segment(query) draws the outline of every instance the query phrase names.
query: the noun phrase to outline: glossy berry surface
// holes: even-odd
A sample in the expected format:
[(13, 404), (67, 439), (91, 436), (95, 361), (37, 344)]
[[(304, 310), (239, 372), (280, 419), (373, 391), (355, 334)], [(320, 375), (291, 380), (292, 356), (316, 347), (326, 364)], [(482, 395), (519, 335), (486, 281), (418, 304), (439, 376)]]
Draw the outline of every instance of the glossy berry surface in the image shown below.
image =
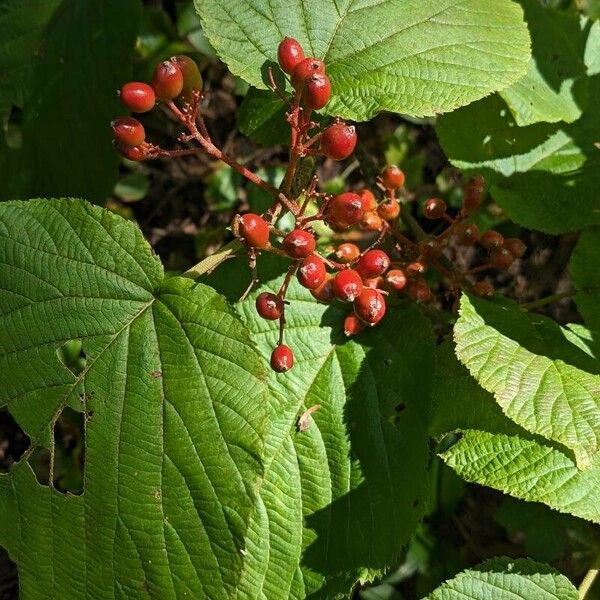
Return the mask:
[(163, 61), (156, 66), (153, 77), (152, 85), (158, 98), (165, 101), (170, 101), (180, 95), (183, 89), (183, 75), (181, 69), (171, 61)]
[(300, 284), (309, 289), (313, 290), (319, 287), (323, 283), (325, 282), (327, 275), (324, 263), (318, 256), (310, 256), (305, 258), (298, 270), (297, 278)]
[(351, 337), (361, 332), (365, 327), (365, 323), (358, 318), (355, 313), (350, 313), (345, 317), (344, 324), (344, 333), (347, 337)]
[(358, 261), (356, 269), (362, 278), (372, 278), (384, 274), (388, 269), (390, 265), (390, 260), (388, 255), (382, 250), (369, 250)]
[(350, 156), (354, 150), (357, 142), (357, 138), (356, 131), (354, 126), (350, 126), (342, 122), (338, 122), (331, 125), (322, 133), (320, 145), (321, 152), (326, 156), (334, 160), (343, 160)]
[(130, 117), (119, 117), (111, 122), (111, 126), (115, 140), (122, 144), (129, 146), (137, 146), (141, 144), (145, 141), (145, 131), (143, 126), (137, 119)]
[(468, 182), (464, 192), (464, 196), (463, 207), (466, 212), (471, 212), (479, 207), (482, 203), (485, 191), (485, 183), (484, 179), (481, 175), (477, 175), (472, 178)]
[(493, 230), (489, 230), (482, 235), (480, 239), (480, 244), (485, 248), (489, 250), (497, 249), (502, 247), (504, 240), (503, 236), (500, 233)]
[(283, 248), (287, 255), (295, 259), (305, 258), (313, 253), (316, 247), (316, 241), (314, 236), (310, 233), (304, 230), (296, 229), (286, 235), (282, 242)]
[(473, 224), (466, 224), (460, 233), (459, 239), (462, 244), (467, 246), (471, 246), (478, 242), (481, 236), (480, 231), (477, 225)]
[(473, 292), (476, 296), (484, 298), (493, 296), (495, 290), (493, 285), (486, 281), (481, 281), (473, 284)]
[(333, 280), (333, 290), (336, 297), (340, 300), (346, 302), (351, 302), (360, 295), (363, 289), (363, 283), (359, 274), (355, 270), (347, 269), (337, 273)]
[(363, 279), (363, 283), (364, 287), (367, 287), (377, 289), (383, 289), (385, 283), (385, 279), (381, 276), (376, 277)]
[(498, 248), (500, 249), (493, 250), (490, 256), (490, 264), (495, 268), (501, 270), (508, 270), (513, 263), (515, 259), (513, 255), (505, 248)]
[(320, 302), (327, 304), (331, 303), (335, 299), (335, 295), (333, 289), (333, 276), (327, 274), (325, 281), (315, 289), (310, 290), (311, 294), (314, 298)]
[(366, 189), (362, 189), (357, 192), (359, 196), (363, 199), (365, 208), (365, 210), (370, 211), (376, 211), (378, 207), (378, 203), (376, 198), (374, 194), (370, 190)]
[(364, 288), (362, 292), (354, 302), (354, 312), (359, 319), (368, 325), (372, 326), (379, 322), (384, 317), (386, 310), (386, 306), (385, 299), (382, 293), (375, 289), (371, 288)]
[(292, 74), (292, 85), (297, 90), (302, 90), (309, 77), (316, 74), (325, 74), (325, 66), (322, 60), (313, 57), (309, 57), (301, 60), (294, 68)]
[(527, 247), (520, 239), (514, 238), (506, 238), (503, 243), (503, 248), (509, 251), (514, 258), (521, 258), (526, 253)]
[(423, 207), (423, 213), (426, 218), (432, 220), (439, 219), (443, 217), (446, 213), (447, 209), (447, 205), (445, 201), (441, 199), (437, 198), (429, 198), (425, 203)]
[(374, 231), (378, 232), (382, 230), (384, 226), (382, 218), (375, 212), (370, 211), (364, 213), (362, 218), (360, 222), (360, 227), (367, 231)]
[(156, 96), (153, 88), (148, 84), (140, 82), (130, 82), (123, 85), (119, 93), (120, 99), (124, 107), (132, 112), (141, 113), (147, 112), (154, 108), (156, 101)]
[(313, 74), (306, 81), (303, 93), (303, 98), (305, 106), (309, 109), (314, 110), (318, 110), (324, 107), (328, 102), (331, 96), (331, 84), (329, 78), (323, 74)]
[(402, 270), (398, 269), (392, 269), (387, 272), (385, 277), (385, 281), (388, 287), (396, 291), (400, 291), (404, 289), (407, 283), (407, 278), (405, 274)]
[(270, 233), (268, 224), (263, 218), (256, 214), (252, 213), (247, 213), (241, 216), (239, 224), (239, 232), (241, 237), (249, 246), (261, 249), (267, 247), (269, 243), (269, 237)]
[(284, 310), (284, 303), (280, 297), (272, 293), (264, 292), (259, 295), (256, 300), (256, 308), (259, 315), (266, 320), (275, 320), (280, 318)]
[(346, 228), (359, 222), (362, 218), (365, 212), (364, 203), (363, 199), (355, 193), (351, 192), (346, 192), (333, 197), (330, 202), (327, 209), (328, 215), (327, 220), (340, 227)]
[(400, 188), (404, 185), (405, 181), (405, 174), (400, 168), (395, 165), (389, 165), (383, 169), (380, 176), (383, 184), (386, 189), (391, 190)]
[(296, 39), (289, 37), (285, 37), (280, 43), (278, 47), (278, 61), (281, 68), (285, 73), (292, 74), (295, 68), (305, 57), (303, 49), (300, 43)]
[(182, 90), (184, 91), (201, 90), (203, 83), (199, 69), (195, 61), (186, 55), (179, 55), (171, 57), (171, 62), (179, 68), (182, 74), (183, 80), (183, 85)]
[(294, 363), (294, 356), (292, 350), (286, 345), (280, 344), (272, 352), (270, 361), (272, 369), (277, 372), (280, 373), (286, 372), (292, 368)]
[(335, 256), (337, 260), (343, 263), (347, 263), (352, 262), (358, 259), (360, 255), (360, 251), (359, 247), (352, 243), (347, 242), (340, 245), (335, 252)]
[(416, 261), (407, 265), (406, 270), (407, 275), (413, 278), (422, 277), (425, 273), (427, 269), (426, 265), (420, 261)]
[(394, 199), (386, 201), (379, 205), (377, 210), (378, 214), (382, 219), (386, 221), (390, 221), (394, 220), (399, 216), (401, 209), (400, 205), (398, 201)]
[(119, 142), (115, 140), (115, 146), (120, 154), (127, 159), (133, 161), (141, 161), (146, 159), (146, 152), (142, 146), (130, 146)]
[(415, 301), (421, 303), (423, 303), (431, 300), (433, 296), (432, 292), (428, 285), (424, 282), (418, 281), (413, 281), (409, 283), (407, 290), (409, 297)]

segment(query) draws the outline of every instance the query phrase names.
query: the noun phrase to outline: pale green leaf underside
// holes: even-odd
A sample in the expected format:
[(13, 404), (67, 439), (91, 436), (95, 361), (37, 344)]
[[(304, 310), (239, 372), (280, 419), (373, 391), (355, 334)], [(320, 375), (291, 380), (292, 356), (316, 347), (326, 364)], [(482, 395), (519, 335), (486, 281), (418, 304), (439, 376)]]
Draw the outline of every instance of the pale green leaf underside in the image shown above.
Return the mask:
[(233, 4), (228, 0), (195, 0), (204, 30), (218, 54), (227, 64), (232, 72), (255, 86), (264, 88), (264, 65), (276, 61), (277, 45), (285, 35), (294, 37), (302, 43), (306, 53), (324, 59), (332, 82), (333, 95), (326, 112), (355, 120), (366, 120), (383, 109), (420, 116), (450, 111), (510, 85), (525, 75), (529, 56), (529, 38), (520, 7), (510, 0), (392, 0), (244, 0)]
[[(505, 321), (509, 324), (522, 318), (517, 307), (513, 305), (497, 305), (472, 299), (465, 295), (461, 302), (461, 312), (454, 331), (457, 356), (483, 388), (494, 394), (496, 400), (507, 416), (528, 431), (559, 443), (572, 450), (581, 469), (589, 467), (598, 451), (600, 439), (600, 376), (587, 372), (568, 363), (561, 358), (551, 358), (531, 351), (498, 330), (498, 325)], [(482, 317), (481, 310), (487, 311)]]
[[(164, 599), (199, 598), (224, 599), (234, 597), (244, 566), (244, 539), (262, 475), (261, 461), (268, 410), (265, 369), (241, 322), (222, 297), (210, 289), (183, 278), (163, 279), (162, 267), (134, 224), (75, 199), (3, 203), (0, 207), (0, 313), (3, 325), (0, 331), (0, 404), (6, 404), (35, 442), (48, 444), (51, 424), (65, 404), (86, 412), (85, 490), (81, 496), (64, 495), (38, 484), (25, 459), (0, 480), (0, 541), (17, 563), (23, 599), (156, 598)], [(87, 359), (86, 369), (77, 377), (60, 362), (57, 350), (69, 339), (81, 339)]]
[(567, 578), (547, 565), (524, 559), (495, 558), (487, 561), (475, 568), (464, 571), (435, 590), (426, 600), (488, 600), (567, 600), (578, 600), (578, 592)]
[(556, 510), (600, 523), (600, 461), (597, 454), (593, 464), (584, 471), (579, 470), (574, 460), (559, 450), (522, 437), (474, 430), (466, 430), (461, 440), (441, 455), (445, 462), (466, 480), (490, 487), (524, 500), (544, 503)]
[[(249, 564), (240, 588), (244, 592), (260, 581), (260, 598), (321, 599), (332, 598), (339, 593), (347, 593), (359, 576), (370, 578), (392, 564), (424, 512), (428, 486), (428, 458), (427, 427), (434, 345), (428, 322), (414, 306), (398, 308), (388, 322), (348, 342), (341, 331), (343, 317), (350, 308), (338, 303), (329, 307), (318, 304), (307, 291), (295, 283), (290, 287), (285, 340), (295, 351), (296, 366), (286, 375), (271, 375), (269, 382), (278, 415), (267, 437), (266, 475), (261, 491), (261, 510), (251, 524), (250, 543), (255, 559)], [(253, 297), (238, 307), (266, 361), (278, 338), (278, 323), (269, 323), (257, 317)], [(235, 298), (242, 292), (246, 281), (235, 282), (232, 275), (244, 267), (228, 262), (216, 276)], [(306, 432), (298, 433), (295, 428), (298, 416), (314, 404), (321, 404)], [(277, 290), (281, 283), (280, 277), (261, 270), (261, 290)], [(261, 257), (259, 268), (269, 261)], [(232, 281), (240, 287), (231, 291)]]

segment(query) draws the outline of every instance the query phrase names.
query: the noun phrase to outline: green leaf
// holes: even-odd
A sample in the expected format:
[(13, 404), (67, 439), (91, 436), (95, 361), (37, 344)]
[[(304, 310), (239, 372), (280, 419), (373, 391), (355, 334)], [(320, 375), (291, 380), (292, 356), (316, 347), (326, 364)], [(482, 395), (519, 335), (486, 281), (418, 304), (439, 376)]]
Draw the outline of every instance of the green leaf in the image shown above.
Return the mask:
[[(591, 101), (578, 120), (572, 123), (540, 123), (519, 127), (506, 102), (497, 94), (439, 119), (437, 129), (443, 148), (453, 164), (461, 169), (482, 172), (491, 183), (491, 195), (514, 221), (526, 227), (553, 233), (561, 233), (600, 223), (600, 207), (595, 190), (600, 186), (600, 153), (595, 145), (600, 138), (600, 115)], [(596, 22), (593, 26), (584, 28), (579, 39), (574, 42), (577, 47), (587, 46), (581, 52), (588, 69), (589, 98), (600, 96), (600, 66), (598, 49), (600, 45), (600, 24)]]
[(527, 317), (513, 303), (496, 303), (477, 300), (464, 295), (461, 302), (460, 316), (454, 330), (457, 356), (484, 389), (492, 393), (505, 414), (516, 423), (528, 431), (559, 443), (573, 451), (579, 468), (589, 468), (597, 455), (600, 442), (600, 379), (597, 362), (579, 348), (560, 338), (560, 327), (552, 328), (549, 320), (535, 316)]
[[(269, 414), (265, 367), (238, 316), (214, 290), (181, 277), (163, 279), (163, 268), (136, 226), (104, 210), (76, 200), (40, 200), (0, 204), (0, 281), (0, 310), (3, 325), (0, 331), (0, 405), (6, 405), (35, 443), (51, 446), (51, 428), (65, 405), (86, 413), (85, 490), (81, 496), (64, 495), (38, 483), (26, 458), (0, 479), (0, 542), (18, 565), (22, 597), (30, 599), (63, 598), (196, 598), (227, 599), (233, 597), (244, 571), (248, 523), (252, 517), (263, 472), (261, 460)], [(81, 339), (86, 366), (77, 376), (59, 359), (64, 343)]]
[[(111, 193), (117, 177), (118, 158), (112, 145), (109, 122), (122, 111), (116, 92), (131, 74), (131, 61), (141, 10), (139, 0), (67, 0), (46, 2), (11, 0), (0, 9), (0, 34), (7, 30), (9, 42), (0, 49), (0, 73), (6, 68), (10, 74), (7, 85), (11, 87), (10, 101), (23, 109), (22, 148), (12, 149), (0, 144), (0, 172), (15, 174), (3, 178), (0, 199), (23, 198), (45, 195), (80, 196), (101, 203)], [(2, 86), (0, 97), (6, 92)]]
[(251, 87), (240, 106), (237, 119), (239, 130), (258, 144), (269, 146), (289, 143), (289, 126), (286, 119), (286, 106), (272, 90), (261, 90)]
[[(249, 554), (253, 555), (240, 588), (242, 595), (259, 581), (261, 594), (266, 598), (319, 599), (346, 593), (358, 578), (369, 580), (392, 564), (423, 514), (428, 494), (428, 461), (427, 426), (429, 415), (434, 342), (428, 321), (413, 304), (396, 308), (382, 326), (368, 331), (348, 342), (342, 332), (342, 320), (348, 309), (340, 304), (326, 306), (318, 304), (306, 290), (294, 282), (289, 288), (285, 342), (293, 348), (297, 360), (293, 369), (285, 375), (270, 374), (269, 383), (277, 414), (267, 437), (266, 475), (261, 492), (262, 503), (250, 528)], [(239, 309), (266, 361), (278, 339), (278, 324), (264, 321), (256, 315), (253, 299), (259, 291), (278, 289), (281, 283), (281, 263), (270, 264), (268, 257), (260, 257), (259, 270), (262, 286)], [(229, 260), (210, 281), (226, 290), (231, 299), (239, 297), (250, 278), (239, 280), (240, 266)], [(298, 433), (296, 422), (306, 409), (320, 403), (321, 407), (311, 418), (309, 429)]]
[(597, 267), (600, 262), (600, 228), (594, 227), (583, 232), (571, 257), (570, 269), (574, 286), (577, 291), (575, 298), (577, 306), (587, 325), (592, 330), (593, 342), (596, 348), (597, 356), (600, 357), (600, 275)]
[(477, 567), (464, 571), (451, 580), (445, 583), (428, 596), (426, 600), (460, 600), (467, 598), (474, 600), (542, 600), (578, 600), (579, 596), (577, 590), (566, 577), (547, 565), (536, 563), (527, 559), (496, 558), (486, 561)]
[(524, 500), (542, 502), (556, 510), (600, 523), (600, 462), (598, 453), (594, 458), (593, 464), (584, 471), (580, 470), (573, 459), (563, 452), (550, 446), (523, 437), (472, 430), (466, 430), (461, 440), (441, 455), (445, 462), (467, 481), (490, 487)]
[(209, 201), (211, 210), (218, 212), (229, 212), (235, 207), (238, 201), (238, 195), (242, 180), (242, 176), (230, 166), (223, 164), (223, 167), (217, 170), (209, 179), (205, 194)]
[(358, 0), (320, 0), (273, 3), (268, 0), (243, 0), (232, 6), (230, 0), (194, 0), (205, 32), (220, 58), (226, 62), (231, 71), (256, 87), (265, 88), (266, 67), (275, 63), (278, 44), (285, 35), (293, 36), (302, 43), (306, 53), (324, 59), (332, 83), (333, 95), (326, 112), (355, 120), (366, 120), (383, 109), (420, 116), (450, 111), (510, 85), (525, 75), (529, 56), (529, 39), (519, 6), (508, 0), (489, 0), (483, 4), (478, 0), (376, 0), (369, 2)]
[(526, 76), (500, 93), (502, 97), (507, 103), (516, 122), (519, 127), (541, 122), (555, 122), (564, 121), (570, 123), (578, 119), (587, 101), (587, 89), (586, 68), (576, 41), (581, 38), (579, 19), (576, 13), (544, 8), (538, 0), (520, 0), (530, 30), (532, 41), (532, 54)]

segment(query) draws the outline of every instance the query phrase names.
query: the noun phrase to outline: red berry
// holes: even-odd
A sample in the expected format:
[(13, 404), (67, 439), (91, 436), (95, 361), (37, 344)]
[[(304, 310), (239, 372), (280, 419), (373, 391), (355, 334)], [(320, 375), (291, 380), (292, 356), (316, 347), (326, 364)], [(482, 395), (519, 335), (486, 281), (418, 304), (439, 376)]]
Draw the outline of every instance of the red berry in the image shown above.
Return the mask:
[(256, 308), (259, 315), (266, 320), (275, 320), (280, 318), (284, 310), (284, 304), (282, 299), (278, 296), (272, 293), (267, 292), (263, 292), (256, 298)]
[(201, 90), (203, 83), (199, 69), (195, 61), (186, 55), (179, 55), (171, 57), (170, 61), (180, 69), (183, 77), (183, 91), (188, 92), (194, 90)]
[(482, 235), (480, 239), (480, 244), (485, 248), (489, 250), (497, 249), (502, 247), (504, 240), (503, 236), (499, 233), (493, 230), (489, 230)]
[(514, 257), (507, 249), (503, 248), (498, 248), (500, 249), (493, 250), (490, 256), (490, 264), (495, 268), (501, 270), (508, 270), (514, 261)]
[(155, 106), (156, 98), (153, 88), (148, 84), (140, 82), (129, 82), (123, 85), (119, 93), (122, 104), (129, 110), (133, 112), (140, 113), (148, 112)]
[(284, 249), (288, 256), (298, 259), (307, 257), (313, 253), (316, 247), (316, 241), (314, 236), (306, 230), (296, 229), (285, 236), (282, 243)]
[(337, 273), (333, 280), (333, 290), (336, 297), (345, 302), (351, 302), (361, 294), (363, 287), (363, 283), (359, 274), (355, 270), (347, 269)]
[(297, 90), (302, 90), (309, 77), (316, 74), (325, 74), (325, 66), (322, 60), (312, 57), (302, 59), (294, 68), (291, 79), (293, 87)]
[(316, 74), (310, 76), (307, 80), (304, 88), (303, 95), (304, 103), (307, 108), (311, 110), (318, 110), (324, 107), (329, 101), (331, 94), (331, 84), (329, 78), (323, 74)]
[(141, 161), (147, 158), (146, 152), (142, 146), (131, 146), (123, 144), (115, 140), (115, 146), (117, 150), (121, 155), (129, 160), (134, 161)]
[(526, 253), (527, 247), (520, 239), (514, 238), (509, 238), (504, 240), (503, 247), (511, 253), (514, 258), (520, 258)]
[(137, 119), (130, 117), (119, 117), (111, 122), (114, 138), (120, 143), (129, 146), (137, 146), (141, 144), (145, 141), (145, 131), (143, 126)]
[(274, 371), (281, 373), (288, 371), (293, 367), (294, 361), (293, 351), (286, 345), (280, 343), (273, 351), (271, 355), (271, 366)]
[(484, 297), (489, 297), (493, 296), (495, 290), (493, 285), (486, 281), (481, 281), (473, 284), (473, 293), (479, 297), (486, 298)]
[(484, 196), (485, 186), (485, 181), (482, 175), (477, 175), (469, 180), (465, 189), (463, 207), (466, 212), (470, 212), (477, 209), (480, 206)]
[(158, 98), (165, 101), (170, 101), (180, 95), (183, 89), (184, 81), (183, 74), (180, 68), (172, 61), (163, 61), (156, 66), (154, 73), (152, 85)]
[(336, 298), (333, 289), (333, 276), (327, 273), (327, 278), (321, 285), (314, 289), (310, 290), (311, 294), (314, 298), (320, 302), (328, 304), (332, 302)]
[(480, 231), (476, 224), (472, 224), (465, 225), (460, 234), (460, 242), (464, 245), (471, 246), (478, 242), (480, 238)]
[(256, 214), (252, 213), (246, 213), (240, 217), (239, 224), (239, 231), (240, 235), (247, 245), (256, 248), (266, 248), (269, 243), (269, 225), (263, 218)]
[(392, 269), (386, 274), (385, 281), (388, 287), (396, 291), (401, 291), (405, 287), (407, 282), (407, 278), (403, 271), (399, 269)]
[(357, 138), (356, 131), (354, 126), (349, 126), (342, 122), (336, 122), (325, 129), (321, 136), (320, 145), (321, 152), (326, 156), (334, 160), (343, 160), (350, 156), (354, 150), (357, 142)]
[(363, 280), (363, 286), (375, 289), (380, 289), (384, 287), (385, 281), (382, 276), (376, 276), (378, 277), (368, 278)]
[(406, 270), (407, 276), (415, 278), (422, 277), (425, 273), (427, 269), (426, 265), (418, 260), (407, 265)]
[(426, 302), (432, 299), (432, 292), (428, 285), (424, 282), (420, 281), (411, 281), (408, 286), (408, 293), (411, 298), (415, 301), (421, 303)]
[(366, 279), (376, 277), (385, 273), (388, 269), (390, 265), (390, 260), (388, 255), (382, 250), (368, 250), (358, 261), (356, 269), (361, 276)]
[(355, 313), (351, 313), (346, 316), (344, 323), (344, 334), (348, 337), (354, 336), (362, 331), (365, 327), (365, 323), (358, 318)]
[(304, 58), (304, 52), (300, 43), (292, 37), (285, 37), (280, 43), (278, 47), (278, 61), (280, 66), (285, 73), (292, 74), (295, 68)]
[(360, 227), (365, 230), (369, 231), (373, 231), (380, 232), (383, 228), (384, 224), (382, 218), (375, 212), (368, 212), (364, 213), (362, 218), (360, 222)]
[(394, 165), (389, 165), (383, 169), (380, 176), (383, 184), (386, 189), (391, 190), (399, 188), (403, 186), (405, 182), (405, 175), (403, 171), (398, 167)]
[(309, 256), (303, 260), (297, 275), (300, 284), (309, 289), (313, 290), (319, 287), (323, 283), (325, 282), (327, 275), (324, 262), (318, 256)]
[(360, 195), (364, 202), (365, 210), (370, 211), (376, 211), (378, 207), (378, 203), (376, 198), (374, 194), (370, 190), (366, 189), (358, 190), (358, 195)]
[(446, 203), (442, 199), (436, 198), (429, 198), (425, 203), (423, 209), (423, 213), (426, 218), (432, 220), (439, 219), (443, 217), (446, 213), (447, 207)]
[(354, 310), (356, 315), (365, 323), (372, 326), (379, 322), (385, 314), (386, 310), (386, 305), (384, 296), (378, 290), (371, 288), (364, 288), (362, 293), (354, 302)]
[(354, 261), (359, 258), (360, 254), (360, 249), (355, 244), (351, 243), (343, 243), (336, 249), (335, 255), (338, 260), (343, 263), (349, 263)]
[(380, 217), (386, 221), (391, 221), (395, 219), (399, 216), (401, 208), (399, 202), (395, 200), (389, 200), (379, 205), (378, 209), (378, 213)]
[(365, 212), (364, 201), (360, 196), (352, 192), (345, 192), (332, 198), (329, 203), (327, 209), (327, 220), (332, 223), (340, 227), (346, 228), (359, 222)]

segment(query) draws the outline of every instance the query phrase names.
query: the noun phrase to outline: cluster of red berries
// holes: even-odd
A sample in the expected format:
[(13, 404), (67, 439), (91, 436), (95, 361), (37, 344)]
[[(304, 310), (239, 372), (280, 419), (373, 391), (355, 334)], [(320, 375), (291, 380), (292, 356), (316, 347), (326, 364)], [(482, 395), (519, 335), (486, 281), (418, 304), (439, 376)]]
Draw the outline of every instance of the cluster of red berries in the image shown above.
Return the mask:
[[(144, 113), (153, 109), (158, 101), (169, 103), (178, 98), (182, 102), (189, 103), (193, 102), (193, 92), (199, 93), (202, 87), (202, 78), (197, 65), (192, 59), (184, 55), (179, 55), (158, 64), (154, 71), (152, 85), (141, 82), (128, 82), (124, 84), (119, 92), (120, 99), (124, 107), (128, 110), (135, 113)], [(124, 116), (113, 120), (111, 124), (116, 148), (123, 156), (131, 160), (137, 161), (155, 157), (152, 145), (147, 143), (144, 127), (136, 118)]]
[[(396, 226), (401, 210), (399, 198), (410, 199), (402, 170), (392, 165), (385, 167), (376, 182), (381, 200), (369, 189), (332, 195), (319, 191), (316, 176), (298, 198), (292, 196), (292, 185), (298, 166), (298, 158), (309, 155), (322, 155), (338, 160), (346, 159), (354, 150), (357, 140), (355, 128), (338, 119), (324, 128), (310, 119), (312, 112), (325, 107), (331, 96), (331, 85), (322, 60), (305, 56), (301, 45), (293, 38), (285, 38), (277, 48), (280, 68), (288, 75), (292, 89), (291, 95), (278, 87), (269, 69), (271, 88), (288, 106), (287, 119), (291, 129), (289, 164), (281, 186), (276, 188), (220, 150), (212, 141), (202, 115), (202, 80), (196, 64), (188, 57), (178, 56), (157, 65), (151, 85), (135, 82), (125, 84), (119, 93), (124, 106), (134, 112), (151, 111), (158, 99), (187, 130), (177, 138), (187, 147), (167, 151), (146, 141), (143, 125), (131, 117), (122, 117), (112, 122), (117, 149), (132, 160), (203, 153), (223, 161), (273, 197), (273, 205), (262, 215), (251, 213), (235, 216), (232, 225), (233, 234), (243, 243), (253, 274), (246, 296), (258, 281), (256, 264), (259, 253), (270, 252), (292, 260), (278, 294), (263, 292), (256, 299), (257, 313), (266, 320), (279, 320), (279, 340), (271, 356), (271, 367), (278, 372), (288, 371), (294, 364), (294, 353), (284, 342), (286, 294), (293, 276), (321, 303), (338, 301), (352, 306), (344, 321), (345, 335), (351, 336), (382, 321), (391, 299), (401, 294), (421, 303), (430, 301), (434, 297), (426, 278), (430, 267), (439, 273), (457, 301), (463, 288), (484, 297), (494, 294), (494, 287), (486, 281), (472, 282), (473, 276), (489, 268), (506, 269), (526, 251), (525, 245), (518, 239), (505, 239), (496, 231), (481, 232), (468, 218), (480, 205), (484, 197), (484, 179), (477, 175), (466, 184), (463, 208), (452, 218), (443, 199), (431, 198), (424, 203), (423, 212), (426, 219), (443, 219), (449, 226), (438, 235), (427, 235), (421, 230), (417, 242), (411, 240)], [(467, 245), (479, 244), (489, 252), (489, 262), (466, 272), (459, 272), (443, 252), (452, 237)], [(321, 220), (343, 237), (353, 226), (363, 230), (368, 246), (363, 250), (346, 238), (327, 255), (320, 254), (313, 224)], [(296, 227), (287, 234), (275, 228), (274, 223), (285, 209), (293, 215)], [(305, 213), (310, 204), (316, 206), (316, 213), (309, 216)]]

